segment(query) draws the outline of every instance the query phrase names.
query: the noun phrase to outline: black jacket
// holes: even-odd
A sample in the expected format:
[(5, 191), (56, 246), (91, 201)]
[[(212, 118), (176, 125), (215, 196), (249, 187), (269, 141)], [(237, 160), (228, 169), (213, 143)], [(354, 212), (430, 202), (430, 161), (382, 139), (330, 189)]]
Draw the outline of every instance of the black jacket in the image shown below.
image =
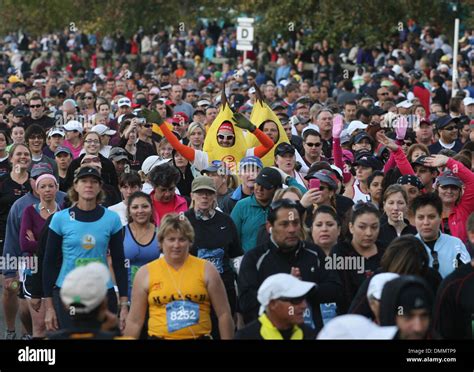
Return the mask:
[[(131, 168), (134, 169), (139, 170), (142, 164), (146, 158), (153, 155), (157, 155), (155, 146), (141, 140), (136, 141), (136, 152), (135, 156), (131, 156), (132, 159), (130, 159), (134, 166)], [(127, 141), (126, 137), (122, 137), (117, 147), (125, 148)], [(134, 168), (137, 163), (139, 166), (138, 168)]]
[(304, 154), (303, 140), (300, 136), (294, 135), (291, 136), (290, 143), (291, 143), (303, 158)]
[[(380, 228), (378, 239), (384, 246), (388, 246), (392, 241), (398, 237), (395, 227), (389, 224), (388, 217), (384, 214), (380, 220), (381, 223)], [(408, 220), (403, 220), (407, 226), (402, 230), (401, 235), (407, 235), (409, 234), (416, 235), (417, 231), (415, 227), (411, 225)]]
[[(336, 212), (341, 221), (342, 225), (347, 225), (349, 217), (349, 213), (354, 203), (351, 199), (345, 196), (336, 193)], [(307, 212), (305, 220), (305, 223), (308, 228), (311, 228), (313, 221), (314, 206), (312, 205), (306, 209)], [(341, 231), (341, 236), (345, 236), (348, 231)]]
[[(343, 286), (343, 293), (344, 299), (342, 305), (338, 311), (341, 314), (346, 313), (351, 303), (356, 295), (359, 288), (365, 280), (373, 275), (375, 271), (379, 268), (381, 259), (383, 255), (385, 247), (377, 242), (378, 249), (377, 254), (363, 260), (363, 267), (349, 267), (336, 270)], [(352, 244), (345, 241), (336, 244), (331, 252), (330, 257), (336, 257), (336, 261), (340, 257), (345, 260), (346, 256), (348, 260), (353, 259), (361, 260), (362, 256), (353, 248)], [(364, 272), (358, 272), (362, 270), (363, 268)]]
[(56, 124), (56, 120), (48, 116), (44, 115), (42, 117), (38, 119), (34, 119), (30, 116), (24, 118), (23, 121), (25, 128), (27, 128), (32, 125), (35, 124), (40, 126), (46, 131), (48, 130)]
[(433, 322), (434, 328), (443, 338), (450, 339), (474, 339), (474, 268), (470, 262), (461, 266), (445, 278), (441, 284), (436, 297)]
[[(234, 274), (230, 263), (230, 259), (242, 256), (244, 253), (241, 247), (236, 227), (232, 219), (227, 215), (221, 212), (217, 211), (213, 218), (207, 220), (197, 219), (193, 208), (184, 213), (189, 220), (194, 229), (195, 237), (193, 244), (190, 250), (191, 254), (208, 260), (216, 264), (219, 272), (226, 288), (234, 288)], [(223, 252), (216, 251), (221, 249)]]
[[(368, 288), (373, 277), (373, 276), (366, 279), (360, 287), (355, 297), (352, 302), (348, 311), (349, 314), (357, 314), (365, 316), (369, 318), (374, 318), (368, 302), (367, 295)], [(428, 267), (425, 273), (421, 277), (426, 280), (427, 283), (433, 292), (435, 294), (442, 280), (441, 276), (437, 271), (432, 268)], [(380, 268), (374, 272), (374, 275), (385, 272)]]
[[(99, 157), (101, 161), (102, 168), (101, 172), (102, 178), (104, 183), (110, 185), (118, 192), (118, 177), (114, 166), (112, 161), (99, 154)], [(85, 155), (84, 153), (77, 158), (73, 160), (69, 166), (67, 171), (65, 183), (66, 189), (69, 189), (72, 185), (74, 181), (74, 173), (76, 169), (80, 167), (83, 158)]]
[(299, 268), (302, 280), (317, 283), (316, 289), (308, 294), (308, 301), (313, 311), (313, 320), (318, 331), (322, 326), (322, 319), (320, 309), (320, 303), (340, 302), (342, 290), (341, 283), (335, 272), (326, 270), (323, 252), (314, 245), (307, 242), (300, 242), (297, 248), (291, 252), (283, 252), (271, 242), (258, 246), (245, 254), (241, 264), (238, 278), (239, 298), (240, 311), (243, 315), (246, 324), (258, 318), (258, 312), (260, 305), (257, 299), (257, 292), (263, 281), (270, 276), (279, 273), (291, 273), (291, 267)]

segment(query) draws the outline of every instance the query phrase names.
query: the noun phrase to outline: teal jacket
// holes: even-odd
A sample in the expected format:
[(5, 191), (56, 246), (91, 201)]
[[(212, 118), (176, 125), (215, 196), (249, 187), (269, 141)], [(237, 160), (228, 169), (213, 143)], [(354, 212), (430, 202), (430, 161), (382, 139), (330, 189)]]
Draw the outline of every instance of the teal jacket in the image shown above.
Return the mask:
[(242, 249), (246, 252), (252, 249), (256, 246), (259, 228), (266, 223), (269, 206), (265, 207), (261, 206), (256, 200), (254, 194), (249, 197), (238, 201), (231, 213), (231, 217), (235, 224), (242, 243)]

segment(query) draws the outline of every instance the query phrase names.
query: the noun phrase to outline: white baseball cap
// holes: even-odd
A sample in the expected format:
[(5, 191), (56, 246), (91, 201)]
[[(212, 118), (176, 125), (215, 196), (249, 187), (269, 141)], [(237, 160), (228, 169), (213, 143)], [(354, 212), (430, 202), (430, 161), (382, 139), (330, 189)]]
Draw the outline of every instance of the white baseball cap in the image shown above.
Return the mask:
[(102, 136), (103, 135), (107, 135), (112, 136), (116, 134), (116, 131), (111, 129), (105, 125), (103, 124), (100, 124), (93, 126), (91, 129), (92, 132), (95, 132)]
[(263, 282), (258, 290), (257, 297), (258, 300), (261, 305), (259, 313), (261, 316), (270, 302), (271, 301), (280, 298), (296, 298), (304, 296), (317, 284), (300, 280), (289, 274), (281, 273), (270, 276), (266, 279)]
[(82, 135), (83, 131), (83, 127), (81, 123), (79, 121), (75, 120), (70, 120), (70, 121), (66, 123), (63, 127), (65, 131), (79, 131)]
[(154, 155), (147, 157), (142, 164), (142, 165), (141, 169), (145, 175), (149, 174), (150, 171), (157, 166), (161, 165), (170, 161), (172, 160), (170, 159), (164, 159), (159, 156), (155, 155)]
[(351, 314), (338, 316), (329, 321), (318, 334), (317, 339), (322, 340), (370, 340), (393, 339), (398, 329), (396, 326), (379, 326), (367, 318), (361, 315)]
[(248, 92), (250, 93), (248, 94), (255, 94), (256, 92), (256, 91), (255, 87), (251, 87)]
[(60, 136), (65, 137), (65, 133), (63, 129), (58, 127), (54, 127), (50, 129), (48, 133), (48, 138), (49, 138), (55, 135), (62, 135)]
[(75, 268), (66, 275), (60, 290), (60, 296), (63, 303), (68, 307), (75, 305), (82, 305), (74, 308), (76, 313), (88, 313), (97, 308), (105, 299), (108, 290), (107, 285), (110, 279), (110, 274), (108, 269), (103, 263), (93, 262), (86, 265)]
[(363, 130), (367, 129), (368, 125), (363, 123), (364, 122), (357, 120), (353, 120), (355, 121), (351, 121), (351, 122), (348, 127), (347, 126), (346, 133), (350, 136), (351, 136), (355, 130), (361, 129)]
[(70, 103), (75, 107), (77, 107), (78, 106), (76, 101), (72, 99), (67, 99), (63, 102), (63, 106), (64, 105), (68, 103)]
[(399, 75), (402, 71), (402, 70), (401, 66), (397, 65), (395, 65), (392, 67), (392, 71), (396, 74), (394, 75)]
[(390, 273), (382, 273), (375, 275), (371, 278), (367, 292), (367, 298), (369, 299), (374, 298), (380, 302), (383, 289), (386, 283), (399, 277), (399, 274), (394, 273)]
[(117, 104), (119, 108), (120, 107), (125, 106), (131, 107), (131, 102), (129, 98), (125, 97), (124, 97), (120, 99), (119, 99)]
[(207, 106), (212, 105), (210, 104), (212, 103), (207, 100), (201, 100), (197, 102), (197, 106)]
[(474, 98), (472, 97), (467, 97), (463, 99), (463, 103), (466, 108), (468, 106), (474, 104)]
[(397, 108), (403, 108), (408, 109), (412, 107), (413, 105), (413, 103), (409, 100), (405, 100), (401, 102), (396, 105)]

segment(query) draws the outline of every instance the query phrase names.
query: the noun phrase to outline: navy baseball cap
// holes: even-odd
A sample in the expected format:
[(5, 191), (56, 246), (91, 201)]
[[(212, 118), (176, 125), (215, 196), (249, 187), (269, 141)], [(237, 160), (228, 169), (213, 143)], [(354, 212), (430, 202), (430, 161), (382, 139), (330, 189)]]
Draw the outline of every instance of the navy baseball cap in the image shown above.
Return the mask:
[(457, 187), (462, 188), (463, 184), (463, 183), (459, 177), (455, 176), (453, 172), (449, 171), (446, 171), (441, 175), (437, 178), (436, 182), (439, 186), (443, 186), (452, 185)]
[(358, 132), (353, 138), (353, 143), (356, 144), (360, 142), (364, 139), (368, 139), (373, 145), (374, 141), (373, 139), (368, 133), (364, 132)]
[(53, 174), (53, 170), (50, 164), (46, 163), (37, 163), (32, 166), (30, 173), (30, 177), (35, 179), (41, 175), (44, 174)]
[(362, 156), (358, 158), (357, 159), (354, 163), (355, 166), (359, 166), (371, 168), (374, 170), (382, 170), (384, 165), (382, 161), (380, 161), (377, 157), (373, 156)]
[(101, 175), (97, 169), (90, 167), (85, 166), (87, 167), (82, 167), (77, 170), (77, 174), (75, 171), (74, 182), (75, 182), (80, 179), (86, 177), (91, 176), (97, 178), (102, 184), (102, 179)]
[(437, 169), (434, 167), (430, 167), (428, 166), (424, 163), (427, 158), (429, 158), (429, 156), (423, 155), (421, 155), (411, 163), (411, 164), (413, 168), (416, 166), (422, 166), (426, 168), (428, 168), (433, 171)]
[(62, 153), (64, 153), (68, 154), (72, 156), (72, 153), (70, 149), (66, 147), (62, 146), (59, 146), (54, 153), (54, 155), (55, 157)]
[(239, 166), (242, 168), (246, 166), (252, 166), (257, 167), (261, 169), (263, 168), (263, 164), (260, 158), (259, 158), (255, 156), (248, 156), (241, 159)]
[(444, 115), (446, 116), (439, 117), (436, 121), (436, 129), (440, 130), (446, 127), (447, 126), (452, 122), (456, 123), (457, 125), (459, 122), (459, 118), (453, 117), (449, 115)]

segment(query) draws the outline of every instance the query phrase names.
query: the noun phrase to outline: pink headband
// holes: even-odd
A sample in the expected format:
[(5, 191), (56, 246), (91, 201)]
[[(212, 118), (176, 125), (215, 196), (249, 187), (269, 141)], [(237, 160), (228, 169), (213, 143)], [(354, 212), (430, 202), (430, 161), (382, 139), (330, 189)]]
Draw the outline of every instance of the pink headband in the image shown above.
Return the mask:
[(46, 179), (52, 179), (55, 183), (57, 186), (58, 184), (56, 177), (54, 175), (47, 173), (44, 174), (40, 175), (36, 180), (35, 186), (38, 187), (40, 181)]

